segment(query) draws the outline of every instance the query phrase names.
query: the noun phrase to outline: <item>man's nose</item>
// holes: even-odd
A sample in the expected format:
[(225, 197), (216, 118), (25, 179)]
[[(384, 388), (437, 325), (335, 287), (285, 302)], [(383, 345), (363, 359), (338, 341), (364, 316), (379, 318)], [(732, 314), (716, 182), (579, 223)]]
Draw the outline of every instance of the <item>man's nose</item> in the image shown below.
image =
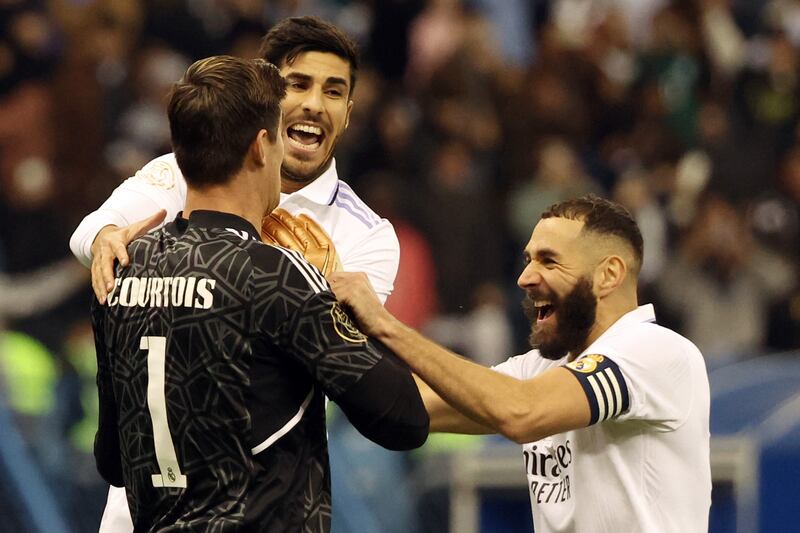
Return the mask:
[(321, 113), (323, 109), (322, 89), (317, 87), (312, 87), (306, 94), (303, 103), (303, 110), (308, 113), (317, 114)]
[(524, 268), (517, 281), (518, 286), (523, 289), (539, 285), (543, 279), (538, 269), (532, 261)]

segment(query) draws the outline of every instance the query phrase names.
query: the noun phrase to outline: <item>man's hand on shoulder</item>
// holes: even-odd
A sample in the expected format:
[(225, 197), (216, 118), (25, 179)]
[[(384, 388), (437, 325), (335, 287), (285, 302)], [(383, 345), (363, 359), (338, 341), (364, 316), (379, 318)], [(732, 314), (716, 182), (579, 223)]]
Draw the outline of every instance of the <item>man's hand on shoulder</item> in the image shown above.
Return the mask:
[(261, 234), (265, 243), (279, 246), (300, 252), (306, 260), (318, 268), (323, 275), (327, 276), (333, 272), (341, 271), (342, 267), (331, 238), (316, 221), (304, 214), (294, 217), (285, 210), (278, 208), (264, 218), (262, 222)]
[(122, 266), (127, 266), (129, 259), (127, 252), (127, 245), (139, 236), (143, 235), (163, 222), (167, 212), (163, 209), (146, 218), (122, 228), (112, 225), (104, 226), (98, 233), (91, 246), (92, 258), (91, 270), (93, 290), (99, 302), (104, 304), (108, 293), (114, 288), (114, 259), (118, 260)]
[(332, 290), (339, 301), (351, 311), (360, 328), (365, 334), (379, 338), (388, 332), (392, 326), (399, 323), (383, 306), (375, 292), (366, 274), (360, 272), (356, 273), (336, 272), (327, 277)]

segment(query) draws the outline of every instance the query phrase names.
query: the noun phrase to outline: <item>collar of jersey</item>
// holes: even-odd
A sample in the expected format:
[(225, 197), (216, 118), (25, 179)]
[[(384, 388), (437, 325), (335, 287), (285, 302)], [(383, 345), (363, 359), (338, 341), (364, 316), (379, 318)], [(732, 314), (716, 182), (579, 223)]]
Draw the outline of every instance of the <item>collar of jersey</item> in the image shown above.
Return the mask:
[(281, 193), (281, 197), (280, 202), (282, 203), (296, 196), (302, 197), (315, 203), (321, 205), (331, 205), (338, 188), (338, 174), (336, 170), (336, 165), (335, 158), (332, 158), (328, 169), (313, 181), (301, 189), (293, 193), (289, 194)]
[[(189, 227), (217, 228), (228, 229), (245, 232), (254, 240), (261, 240), (259, 233), (250, 222), (234, 214), (216, 211), (206, 210), (195, 210), (190, 215), (188, 221)], [(180, 213), (178, 218), (182, 218), (182, 213)]]
[(603, 339), (608, 338), (615, 335), (629, 325), (637, 323), (655, 322), (655, 313), (653, 304), (644, 304), (629, 312), (621, 317), (613, 324), (578, 357), (592, 353), (592, 346)]

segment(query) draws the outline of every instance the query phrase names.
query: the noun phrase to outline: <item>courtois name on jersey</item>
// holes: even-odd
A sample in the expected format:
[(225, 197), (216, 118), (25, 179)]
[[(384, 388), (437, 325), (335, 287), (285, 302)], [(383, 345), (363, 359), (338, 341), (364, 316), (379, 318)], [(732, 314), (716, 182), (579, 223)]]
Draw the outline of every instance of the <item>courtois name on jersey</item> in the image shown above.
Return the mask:
[(179, 277), (140, 277), (116, 278), (114, 288), (108, 299), (108, 305), (112, 307), (118, 305), (126, 307), (183, 307), (201, 309), (209, 309), (213, 306), (215, 279), (191, 276)]

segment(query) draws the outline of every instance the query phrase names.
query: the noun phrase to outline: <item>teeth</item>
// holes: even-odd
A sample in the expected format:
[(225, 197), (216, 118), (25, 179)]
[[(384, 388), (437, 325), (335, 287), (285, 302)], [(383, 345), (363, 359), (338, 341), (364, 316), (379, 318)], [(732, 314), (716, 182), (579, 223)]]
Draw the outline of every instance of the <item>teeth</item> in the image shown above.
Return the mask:
[(296, 141), (289, 136), (288, 140), (290, 144), (297, 147), (307, 151), (313, 151), (319, 148), (321, 144), (317, 141), (309, 145), (304, 144)]
[(290, 127), (293, 129), (299, 131), (316, 135), (321, 135), (323, 131), (319, 127), (311, 125), (305, 124), (296, 124)]
[(536, 301), (538, 302), (534, 302), (535, 307), (542, 307), (548, 305), (550, 305), (550, 302), (544, 301)]

